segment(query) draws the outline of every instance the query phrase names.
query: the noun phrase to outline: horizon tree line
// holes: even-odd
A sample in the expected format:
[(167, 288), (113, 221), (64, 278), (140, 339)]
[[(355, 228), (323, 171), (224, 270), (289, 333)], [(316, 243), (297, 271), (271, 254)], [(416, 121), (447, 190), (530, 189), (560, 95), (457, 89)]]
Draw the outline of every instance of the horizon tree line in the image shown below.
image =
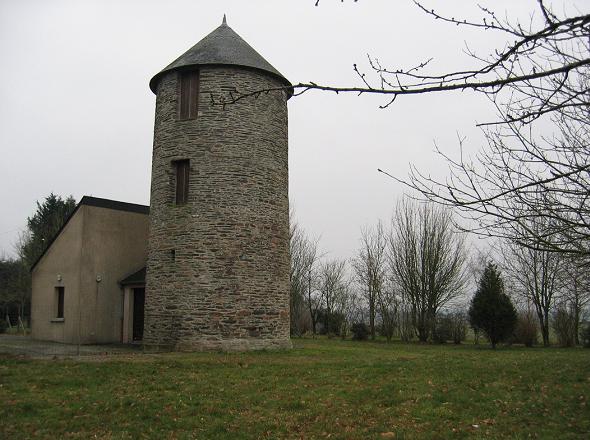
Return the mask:
[[(299, 304), (298, 308), (292, 308), (292, 332), (293, 336), (324, 334), (348, 337), (353, 324), (365, 323), (369, 338), (375, 340), (379, 334), (389, 341), (395, 336), (405, 342), (415, 339), (422, 342), (452, 340), (460, 343), (465, 337), (470, 299), (489, 264), (494, 264), (505, 285), (503, 289), (518, 310), (518, 320), (508, 341), (532, 345), (524, 340), (523, 331), (535, 342), (539, 332), (544, 347), (549, 345), (554, 334), (560, 345), (579, 345), (582, 341), (580, 336), (590, 303), (590, 276), (579, 261), (562, 253), (551, 252), (541, 246), (537, 250), (508, 239), (493, 242), (491, 253), (482, 257), (470, 255), (466, 245), (466, 233), (456, 227), (451, 211), (431, 203), (422, 203), (405, 199), (396, 205), (388, 228), (380, 220), (373, 225), (360, 228), (359, 248), (351, 259), (329, 259), (319, 251), (319, 239), (310, 239), (299, 225), (292, 223), (292, 256), (297, 251), (297, 257), (292, 259), (292, 273), (304, 273), (292, 286), (293, 304)], [(297, 268), (300, 261), (306, 261), (305, 269)], [(479, 329), (473, 328), (476, 341)], [(298, 254), (308, 255), (303, 260)]]

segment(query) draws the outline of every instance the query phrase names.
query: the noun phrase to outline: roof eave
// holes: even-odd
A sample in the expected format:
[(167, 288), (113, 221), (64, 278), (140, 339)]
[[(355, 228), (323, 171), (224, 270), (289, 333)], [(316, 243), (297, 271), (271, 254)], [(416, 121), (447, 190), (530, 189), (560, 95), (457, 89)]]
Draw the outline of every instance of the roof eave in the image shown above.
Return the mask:
[(179, 67), (174, 67), (169, 69), (165, 69), (156, 74), (149, 82), (149, 86), (152, 92), (157, 95), (157, 86), (160, 80), (165, 74), (177, 71), (183, 71), (190, 70), (204, 66), (212, 67), (219, 66), (234, 67), (261, 72), (282, 82), (285, 86), (284, 88), (287, 93), (287, 100), (293, 96), (294, 90), (292, 84), (283, 76), (267, 70), (251, 66), (226, 63), (200, 63), (198, 64), (190, 64)]

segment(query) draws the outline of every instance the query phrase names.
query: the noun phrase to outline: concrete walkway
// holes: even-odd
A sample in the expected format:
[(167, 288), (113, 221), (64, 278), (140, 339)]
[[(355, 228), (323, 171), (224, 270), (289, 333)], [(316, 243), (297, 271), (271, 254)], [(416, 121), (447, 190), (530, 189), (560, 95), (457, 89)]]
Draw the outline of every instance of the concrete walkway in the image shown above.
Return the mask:
[(76, 345), (34, 340), (28, 336), (0, 334), (0, 355), (5, 354), (18, 356), (23, 355), (28, 357), (41, 358), (58, 356), (59, 357), (89, 356), (119, 354), (141, 352), (141, 347), (121, 344), (91, 345)]

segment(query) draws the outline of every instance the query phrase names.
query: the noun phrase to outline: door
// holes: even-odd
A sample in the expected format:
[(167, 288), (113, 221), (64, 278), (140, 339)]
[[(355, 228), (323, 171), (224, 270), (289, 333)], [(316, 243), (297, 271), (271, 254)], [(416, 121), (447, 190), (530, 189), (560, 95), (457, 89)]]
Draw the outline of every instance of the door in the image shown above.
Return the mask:
[(144, 312), (145, 292), (145, 288), (133, 288), (134, 295), (133, 302), (133, 341), (140, 341), (143, 339), (144, 321)]

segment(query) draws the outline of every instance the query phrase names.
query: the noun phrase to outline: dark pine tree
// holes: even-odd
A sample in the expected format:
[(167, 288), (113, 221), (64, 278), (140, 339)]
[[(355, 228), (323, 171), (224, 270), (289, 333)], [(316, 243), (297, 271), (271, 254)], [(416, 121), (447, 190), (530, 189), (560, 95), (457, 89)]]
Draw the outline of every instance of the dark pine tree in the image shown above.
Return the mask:
[(469, 312), (470, 323), (473, 328), (483, 331), (491, 343), (494, 349), (498, 343), (507, 339), (512, 333), (517, 322), (517, 313), (510, 299), (504, 292), (504, 285), (500, 273), (494, 264), (488, 263), (480, 279), (478, 288), (472, 300)]
[(19, 252), (26, 265), (30, 267), (39, 257), (44, 251), (70, 215), (76, 207), (76, 201), (71, 195), (65, 199), (52, 193), (41, 203), (37, 202), (37, 209), (33, 216), (27, 218), (27, 232), (20, 246)]

